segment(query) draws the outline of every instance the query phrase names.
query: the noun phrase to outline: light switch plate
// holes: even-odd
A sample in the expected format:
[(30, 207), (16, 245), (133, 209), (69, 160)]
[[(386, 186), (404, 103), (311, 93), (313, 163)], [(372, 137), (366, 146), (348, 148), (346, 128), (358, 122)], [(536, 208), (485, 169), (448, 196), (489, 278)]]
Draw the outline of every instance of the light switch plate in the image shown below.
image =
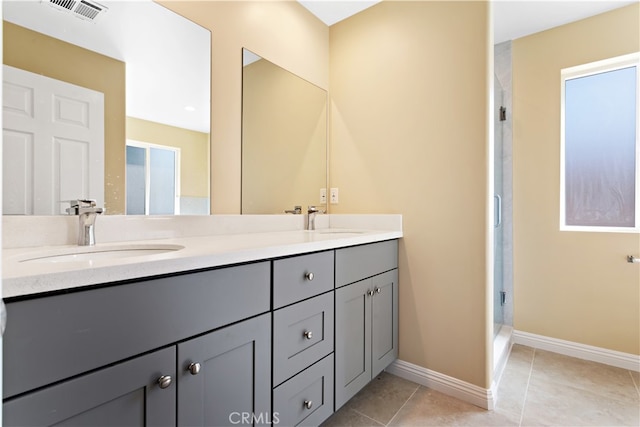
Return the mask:
[(325, 188), (321, 188), (320, 191), (320, 204), (326, 204), (327, 202), (327, 189)]

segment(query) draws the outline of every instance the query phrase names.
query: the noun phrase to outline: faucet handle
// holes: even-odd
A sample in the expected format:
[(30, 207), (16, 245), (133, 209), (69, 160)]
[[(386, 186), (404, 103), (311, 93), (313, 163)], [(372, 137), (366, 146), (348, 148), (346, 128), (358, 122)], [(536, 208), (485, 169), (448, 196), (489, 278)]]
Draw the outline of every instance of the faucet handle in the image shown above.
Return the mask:
[(78, 215), (79, 205), (79, 200), (67, 200), (62, 203), (69, 203), (70, 207), (66, 208), (65, 211), (70, 215)]
[(293, 210), (286, 210), (283, 212), (287, 213), (296, 214), (301, 214), (302, 212), (302, 206), (298, 205), (295, 205)]
[(77, 202), (79, 207), (87, 208), (90, 207), (95, 207), (96, 205), (96, 200), (94, 199), (79, 199), (75, 202)]
[(69, 203), (70, 207), (65, 210), (70, 215), (80, 215), (80, 209), (92, 208), (96, 208), (96, 199), (76, 199), (74, 200), (64, 201)]
[(309, 205), (307, 211), (308, 214), (315, 213), (319, 213), (323, 214), (327, 212), (324, 210), (322, 210), (315, 206)]

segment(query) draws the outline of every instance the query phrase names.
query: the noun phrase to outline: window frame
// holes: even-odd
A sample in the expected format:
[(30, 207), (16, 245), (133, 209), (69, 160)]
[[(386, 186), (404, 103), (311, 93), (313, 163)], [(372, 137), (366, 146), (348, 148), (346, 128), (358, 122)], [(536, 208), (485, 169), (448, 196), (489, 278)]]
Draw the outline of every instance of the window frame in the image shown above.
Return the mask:
[(146, 153), (145, 158), (145, 216), (149, 216), (150, 204), (150, 187), (151, 189), (150, 176), (151, 172), (150, 167), (150, 149), (152, 148), (165, 150), (174, 152), (175, 156), (175, 177), (174, 184), (175, 188), (174, 195), (174, 211), (173, 215), (180, 215), (180, 200), (181, 196), (180, 187), (180, 181), (181, 149), (176, 147), (128, 139), (126, 141), (126, 146), (131, 146), (144, 149)]
[[(560, 84), (561, 96), (560, 163), (560, 215), (559, 222), (561, 231), (596, 232), (623, 233), (640, 233), (640, 51), (628, 54), (580, 65), (561, 69), (561, 80)], [(636, 130), (635, 153), (635, 210), (634, 227), (596, 226), (579, 226), (566, 224), (566, 197), (565, 178), (566, 174), (565, 165), (565, 101), (566, 81), (631, 67), (636, 67)]]

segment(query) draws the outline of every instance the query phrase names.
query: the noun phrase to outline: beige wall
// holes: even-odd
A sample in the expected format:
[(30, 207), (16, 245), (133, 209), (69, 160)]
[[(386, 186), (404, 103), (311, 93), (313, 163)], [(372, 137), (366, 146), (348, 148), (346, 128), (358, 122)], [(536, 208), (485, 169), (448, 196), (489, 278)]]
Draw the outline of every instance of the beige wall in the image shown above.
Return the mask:
[(637, 4), (513, 41), (514, 205), (514, 327), (518, 330), (634, 354), (640, 354), (640, 272), (637, 266), (625, 262), (626, 254), (637, 254), (640, 249), (640, 234), (559, 232), (560, 166), (560, 69), (637, 51), (640, 43), (639, 9)]
[(340, 203), (330, 208), (336, 213), (403, 213), (404, 238), (400, 247), (400, 359), (484, 387), (490, 387), (490, 305), (487, 301), (486, 237), (488, 193), (487, 189), (488, 63), (490, 55), (488, 33), (488, 4), (484, 2), (401, 2), (385, 1), (330, 28), (330, 60), (331, 112), (330, 185), (340, 189)]
[(8, 22), (3, 21), (3, 62), (8, 65), (104, 93), (105, 113), (105, 200), (106, 212), (110, 214), (124, 214), (125, 198), (125, 63), (27, 29)]
[(172, 1), (159, 1), (159, 3), (212, 31), (212, 78), (211, 193), (212, 213), (239, 213), (241, 201), (240, 191), (241, 171), (241, 92), (242, 48), (244, 47), (323, 88), (328, 89), (329, 29), (296, 1)]
[(209, 134), (140, 119), (127, 116), (126, 123), (126, 139), (172, 147), (180, 149), (180, 196), (209, 198)]
[(242, 210), (242, 214), (263, 214), (280, 213), (297, 205), (305, 208), (310, 205), (319, 205), (319, 189), (326, 187), (327, 169), (327, 92), (266, 60), (260, 60), (243, 67), (243, 81)]

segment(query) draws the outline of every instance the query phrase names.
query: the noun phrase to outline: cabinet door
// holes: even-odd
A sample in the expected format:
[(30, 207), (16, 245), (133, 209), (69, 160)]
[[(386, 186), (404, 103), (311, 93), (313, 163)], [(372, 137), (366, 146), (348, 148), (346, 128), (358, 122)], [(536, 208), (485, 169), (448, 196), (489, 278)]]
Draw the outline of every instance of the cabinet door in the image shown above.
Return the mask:
[(336, 411), (371, 380), (371, 294), (371, 280), (367, 279), (335, 290), (335, 319), (336, 336), (335, 349), (335, 407)]
[(73, 426), (171, 426), (176, 424), (176, 385), (172, 384), (162, 390), (158, 384), (158, 379), (163, 376), (175, 377), (175, 346), (118, 364), (5, 402), (3, 406), (3, 421), (4, 425)]
[[(256, 425), (269, 423), (271, 406), (271, 314), (265, 314), (210, 333), (178, 345), (178, 426), (217, 426), (230, 425), (239, 423)], [(199, 369), (190, 369), (191, 364), (199, 364)]]
[(376, 376), (398, 357), (398, 274), (397, 270), (392, 270), (372, 278), (374, 294), (372, 299), (372, 376)]

